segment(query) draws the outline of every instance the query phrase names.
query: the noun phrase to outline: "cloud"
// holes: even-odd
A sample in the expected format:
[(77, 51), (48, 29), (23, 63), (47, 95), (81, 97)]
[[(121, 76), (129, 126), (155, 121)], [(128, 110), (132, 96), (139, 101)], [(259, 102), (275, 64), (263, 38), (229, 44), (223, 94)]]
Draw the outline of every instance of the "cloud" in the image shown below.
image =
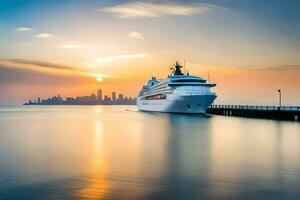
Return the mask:
[(27, 31), (31, 31), (32, 29), (33, 28), (25, 27), (20, 27), (16, 30), (22, 32)]
[(248, 70), (255, 71), (274, 71), (289, 70), (300, 70), (300, 65), (282, 65), (280, 66), (272, 66), (268, 67), (254, 68)]
[[(39, 86), (45, 84), (61, 86), (61, 84), (78, 84), (83, 80), (94, 79), (94, 77), (90, 76), (82, 76), (78, 74), (74, 74), (70, 75), (64, 74), (63, 75), (59, 74), (52, 74), (42, 73), (38, 71), (34, 71), (25, 69), (17, 68), (12, 68), (8, 66), (2, 66), (0, 63), (0, 84), (12, 84), (13, 87), (16, 84), (24, 85), (24, 84), (28, 85), (32, 85)], [(19, 91), (22, 92), (27, 92), (25, 91)]]
[(62, 45), (58, 46), (59, 48), (68, 49), (75, 49), (80, 47), (80, 45), (70, 44), (64, 44), (66, 45)]
[(21, 69), (23, 70), (32, 71), (49, 74), (75, 74), (87, 76), (91, 76), (91, 73), (80, 69), (76, 67), (48, 62), (46, 62), (33, 60), (19, 59), (1, 59), (0, 62), (0, 68), (4, 68), (2, 67), (9, 68)]
[(137, 54), (129, 54), (114, 56), (113, 57), (117, 59), (121, 58), (122, 59), (129, 59), (136, 58), (147, 57), (151, 55), (147, 53), (139, 53)]
[(36, 35), (37, 38), (46, 39), (52, 37), (53, 37), (53, 35), (49, 33), (40, 33)]
[(130, 32), (127, 36), (135, 39), (144, 39), (144, 37), (142, 33), (133, 31), (134, 32)]
[(106, 75), (90, 69), (86, 69), (62, 64), (58, 64), (57, 62), (47, 62), (34, 60), (20, 59), (0, 59), (0, 69), (3, 68), (7, 68), (13, 70), (13, 69), (17, 70), (28, 71), (43, 74), (61, 76), (73, 76), (90, 77), (95, 78), (95, 79), (100, 76), (103, 78), (111, 77), (111, 75)]
[(210, 4), (200, 3), (195, 4), (171, 3), (164, 3), (142, 2), (129, 2), (131, 3), (120, 4), (101, 8), (97, 10), (101, 11), (114, 14), (122, 18), (144, 17), (153, 18), (167, 15), (171, 15), (184, 16), (200, 14), (211, 10), (212, 9), (220, 7)]
[(147, 57), (151, 55), (147, 53), (139, 53), (137, 54), (128, 54), (118, 55), (102, 57), (95, 60), (97, 61), (88, 64), (88, 67), (95, 67), (95, 66), (107, 64), (118, 60), (130, 59), (134, 59)]

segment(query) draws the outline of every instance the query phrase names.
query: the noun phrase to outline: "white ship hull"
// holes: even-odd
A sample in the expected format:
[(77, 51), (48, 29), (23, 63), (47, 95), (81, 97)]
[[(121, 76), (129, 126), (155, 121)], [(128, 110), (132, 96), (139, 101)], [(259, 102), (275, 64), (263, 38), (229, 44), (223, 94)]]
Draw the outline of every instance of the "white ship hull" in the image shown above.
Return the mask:
[(215, 94), (195, 95), (188, 95), (170, 94), (169, 96), (168, 94), (166, 99), (154, 100), (146, 100), (140, 97), (137, 100), (137, 106), (139, 110), (144, 111), (159, 112), (180, 113), (204, 113), (217, 97)]

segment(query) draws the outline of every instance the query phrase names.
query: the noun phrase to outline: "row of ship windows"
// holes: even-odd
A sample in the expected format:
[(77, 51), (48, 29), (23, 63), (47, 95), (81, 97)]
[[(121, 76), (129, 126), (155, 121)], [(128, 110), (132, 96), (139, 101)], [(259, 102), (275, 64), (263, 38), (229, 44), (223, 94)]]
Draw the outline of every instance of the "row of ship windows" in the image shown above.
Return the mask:
[(167, 88), (162, 88), (160, 89), (154, 89), (150, 91), (145, 91), (145, 95), (150, 95), (154, 93), (154, 94), (157, 93), (162, 93), (171, 92), (174, 90)]
[(168, 86), (162, 86), (164, 87), (160, 87), (151, 89), (153, 91), (158, 91), (164, 89), (168, 88), (166, 87)]
[(177, 80), (173, 80), (170, 82), (195, 82), (202, 83), (207, 82), (205, 80), (193, 79), (181, 79)]
[(162, 84), (158, 84), (153, 86), (151, 89), (158, 89), (167, 87), (168, 86), (164, 83)]
[[(203, 83), (207, 82), (205, 80), (193, 79), (183, 79), (181, 80), (173, 80), (169, 83), (176, 82), (192, 82)], [(153, 86), (152, 85), (152, 89), (157, 89), (161, 87), (162, 86), (163, 86), (162, 88), (166, 87), (167, 86), (163, 84), (167, 84), (167, 82), (162, 82), (157, 84)]]
[(164, 94), (158, 94), (156, 95), (145, 97), (146, 100), (161, 100), (166, 99), (166, 95)]

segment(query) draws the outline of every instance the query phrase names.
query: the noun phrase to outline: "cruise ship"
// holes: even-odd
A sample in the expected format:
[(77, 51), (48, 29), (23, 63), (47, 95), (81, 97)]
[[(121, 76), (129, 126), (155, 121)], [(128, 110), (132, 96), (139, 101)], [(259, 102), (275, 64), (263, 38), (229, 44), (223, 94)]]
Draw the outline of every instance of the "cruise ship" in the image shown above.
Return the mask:
[(216, 86), (216, 84), (210, 83), (200, 77), (195, 76), (191, 76), (188, 72), (184, 74), (181, 69), (182, 67), (178, 61), (171, 69), (171, 73), (166, 79), (160, 80), (156, 79), (156, 77), (152, 77), (148, 82), (141, 90), (137, 99), (137, 106), (140, 111), (166, 112), (171, 113), (205, 113), (206, 109), (210, 106), (217, 97), (216, 93), (211, 92), (211, 88)]

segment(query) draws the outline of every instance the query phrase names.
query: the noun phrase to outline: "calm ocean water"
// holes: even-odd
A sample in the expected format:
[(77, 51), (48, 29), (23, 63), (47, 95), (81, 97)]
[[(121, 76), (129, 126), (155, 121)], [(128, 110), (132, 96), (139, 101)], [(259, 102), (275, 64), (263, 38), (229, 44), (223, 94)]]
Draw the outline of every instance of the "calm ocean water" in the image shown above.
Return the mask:
[(134, 106), (0, 106), (0, 199), (45, 200), (50, 199), (159, 199), (255, 199), (279, 199), (300, 200), (300, 124), (295, 122), (283, 122), (267, 120), (246, 119), (220, 116), (160, 114), (138, 112)]

